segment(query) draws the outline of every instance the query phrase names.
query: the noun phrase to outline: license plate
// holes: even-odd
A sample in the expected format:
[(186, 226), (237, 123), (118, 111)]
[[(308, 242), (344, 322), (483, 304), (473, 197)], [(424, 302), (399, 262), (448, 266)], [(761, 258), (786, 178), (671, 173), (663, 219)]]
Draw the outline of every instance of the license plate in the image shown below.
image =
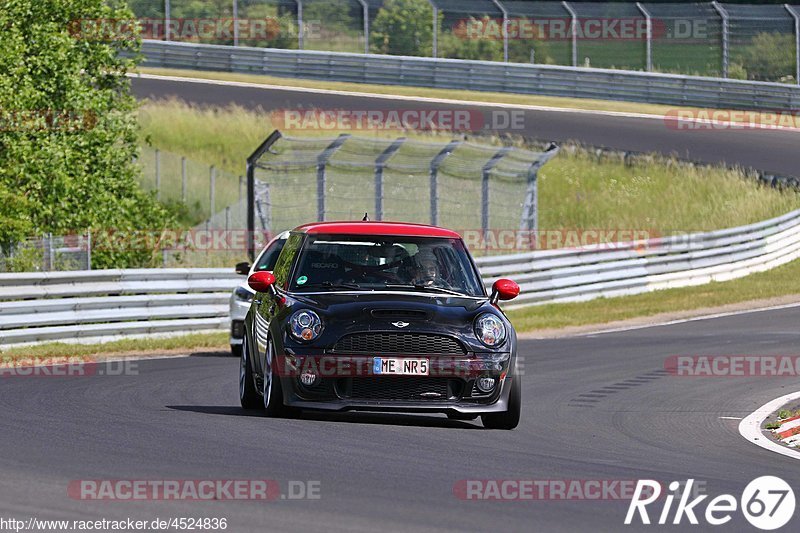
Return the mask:
[(373, 360), (373, 373), (383, 375), (420, 375), (425, 376), (429, 375), (429, 359), (425, 358), (395, 358), (375, 357)]

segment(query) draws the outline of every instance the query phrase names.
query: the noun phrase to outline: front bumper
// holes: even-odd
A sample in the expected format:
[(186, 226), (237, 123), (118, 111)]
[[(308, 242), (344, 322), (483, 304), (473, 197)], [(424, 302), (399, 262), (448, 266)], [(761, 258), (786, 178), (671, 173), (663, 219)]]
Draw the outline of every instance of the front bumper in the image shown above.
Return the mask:
[[(415, 358), (424, 357), (430, 360), (429, 376), (403, 376), (372, 374), (374, 356), (306, 356), (290, 355), (280, 359), (278, 372), (283, 386), (285, 404), (293, 407), (333, 411), (388, 411), (475, 414), (506, 411), (513, 377), (507, 371), (514, 366), (512, 353), (470, 354), (462, 356), (412, 355), (380, 355), (380, 357)], [(495, 378), (494, 388), (484, 392), (476, 385), (479, 377)], [(312, 385), (304, 384), (300, 378), (310, 371), (318, 377)]]
[(244, 321), (252, 303), (250, 302), (241, 300), (234, 295), (232, 295), (230, 299), (230, 321), (231, 325), (230, 336), (230, 344), (233, 346), (242, 344), (244, 331)]
[(502, 380), (499, 386), (500, 391), (491, 403), (481, 404), (469, 402), (451, 402), (447, 401), (439, 402), (380, 401), (350, 400), (341, 399), (325, 401), (307, 401), (300, 399), (295, 395), (285, 401), (287, 405), (298, 408), (311, 410), (334, 411), (413, 412), (427, 413), (480, 414), (503, 412), (508, 410), (509, 399), (511, 392), (512, 380), (517, 378), (508, 376)]

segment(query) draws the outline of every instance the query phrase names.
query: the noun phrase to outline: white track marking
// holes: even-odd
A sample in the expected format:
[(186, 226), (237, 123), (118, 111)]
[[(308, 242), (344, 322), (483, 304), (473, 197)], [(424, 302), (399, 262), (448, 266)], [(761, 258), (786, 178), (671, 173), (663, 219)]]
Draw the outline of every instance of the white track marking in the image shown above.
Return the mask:
[(566, 337), (582, 337), (635, 330), (649, 328), (673, 325), (696, 321), (707, 320), (760, 312), (786, 309), (791, 308), (800, 307), (800, 302), (792, 303), (753, 309), (728, 312), (697, 316), (683, 319), (645, 324), (641, 324), (595, 331), (565, 336)]
[[(664, 121), (676, 121), (678, 118), (652, 114), (601, 110), (594, 110), (522, 104), (499, 103), (427, 97), (384, 94), (375, 93), (277, 85), (176, 76), (170, 76), (140, 73), (127, 73), (128, 77), (155, 80), (260, 89), (267, 90), (278, 90), (307, 93), (346, 96), (387, 100), (434, 103), (453, 105), (552, 112), (653, 120)], [(693, 118), (681, 118), (679, 122), (711, 125), (722, 128), (739, 129), (751, 129), (800, 132), (800, 128), (775, 125), (753, 124), (742, 122)], [(519, 95), (534, 97), (538, 95)], [(691, 131), (690, 127), (684, 131)]]
[(738, 428), (742, 437), (755, 444), (770, 451), (795, 459), (800, 459), (800, 452), (788, 448), (773, 441), (767, 436), (762, 433), (761, 428), (763, 422), (768, 416), (787, 403), (800, 398), (800, 392), (795, 392), (778, 398), (769, 402), (742, 420)]

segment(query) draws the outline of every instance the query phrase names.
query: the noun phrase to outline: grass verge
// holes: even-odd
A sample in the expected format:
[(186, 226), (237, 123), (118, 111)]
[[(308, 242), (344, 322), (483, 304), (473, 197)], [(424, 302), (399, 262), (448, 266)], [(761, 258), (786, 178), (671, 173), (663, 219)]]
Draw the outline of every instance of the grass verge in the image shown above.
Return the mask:
[[(742, 172), (719, 167), (697, 166), (658, 156), (637, 158), (629, 165), (616, 156), (601, 155), (572, 146), (565, 146), (561, 153), (541, 170), (539, 186), (539, 227), (544, 230), (567, 228), (645, 230), (652, 234), (712, 230), (756, 222), (800, 208), (800, 199), (796, 193), (763, 187)], [(226, 173), (217, 176), (217, 210), (237, 200), (239, 192), (238, 176), (244, 173), (244, 160), (272, 129), (269, 114), (233, 106), (222, 108), (200, 108), (173, 100), (146, 103), (139, 112), (142, 133), (152, 146), (202, 162), (216, 165)], [(473, 184), (464, 179), (446, 186), (443, 180), (442, 197), (469, 207), (477, 197), (478, 170)], [(176, 157), (162, 154), (162, 190), (180, 191), (180, 165)], [(208, 167), (190, 173), (189, 191), (208, 198)], [(524, 197), (524, 184), (497, 184), (506, 198)], [(409, 137), (440, 141), (449, 140), (451, 135), (410, 133)], [(428, 213), (405, 212), (405, 220), (428, 221)], [(310, 136), (315, 132), (288, 132), (289, 135)], [(397, 137), (401, 132), (383, 131), (381, 135)], [(445, 218), (446, 223), (457, 228), (456, 218)], [(277, 191), (282, 176), (272, 176)], [(500, 143), (498, 138), (486, 138), (487, 143)], [(419, 201), (418, 210), (426, 209), (425, 201)], [(331, 132), (316, 132), (317, 135), (336, 136)], [(370, 187), (371, 177), (360, 187)]]
[[(332, 82), (251, 74), (140, 67), (135, 73), (226, 81), (240, 82), (296, 88), (320, 89), (388, 95), (444, 99), (471, 102), (497, 103), (594, 111), (603, 111), (663, 116), (668, 113), (675, 113), (676, 109), (697, 111), (702, 111), (701, 117), (713, 111), (730, 111), (718, 109), (689, 107), (606, 100), (517, 94), (404, 86), (364, 84), (348, 82)], [(721, 115), (735, 122), (748, 120), (733, 113), (729, 115)], [(766, 112), (762, 118), (766, 123), (773, 116)]]
[(637, 295), (594, 300), (586, 302), (541, 305), (510, 311), (509, 316), (519, 332), (534, 332), (539, 330), (608, 323), (621, 320), (684, 311), (689, 311), (759, 300), (761, 306), (770, 304), (764, 300), (791, 295), (800, 295), (800, 288), (796, 281), (800, 275), (800, 259), (765, 272), (752, 274), (736, 280), (716, 282), (698, 286), (663, 290)]
[(4, 350), (0, 350), (0, 363), (6, 363), (21, 359), (42, 359), (68, 357), (77, 357), (90, 359), (108, 356), (140, 355), (145, 354), (172, 354), (202, 351), (229, 351), (228, 343), (229, 335), (227, 331), (210, 333), (198, 333), (171, 337), (124, 339), (97, 344), (48, 343), (32, 346), (14, 347)]

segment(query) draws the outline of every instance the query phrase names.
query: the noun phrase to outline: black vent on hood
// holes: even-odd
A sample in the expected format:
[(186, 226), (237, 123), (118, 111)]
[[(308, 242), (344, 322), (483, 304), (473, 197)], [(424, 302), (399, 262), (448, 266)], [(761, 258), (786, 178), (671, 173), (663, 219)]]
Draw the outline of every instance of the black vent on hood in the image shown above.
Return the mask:
[(370, 313), (372, 317), (380, 319), (404, 319), (427, 320), (429, 315), (424, 311), (409, 309), (373, 309)]
[(465, 354), (466, 352), (460, 342), (453, 338), (441, 335), (418, 333), (359, 333), (343, 336), (334, 347), (334, 351), (344, 353), (391, 354)]

